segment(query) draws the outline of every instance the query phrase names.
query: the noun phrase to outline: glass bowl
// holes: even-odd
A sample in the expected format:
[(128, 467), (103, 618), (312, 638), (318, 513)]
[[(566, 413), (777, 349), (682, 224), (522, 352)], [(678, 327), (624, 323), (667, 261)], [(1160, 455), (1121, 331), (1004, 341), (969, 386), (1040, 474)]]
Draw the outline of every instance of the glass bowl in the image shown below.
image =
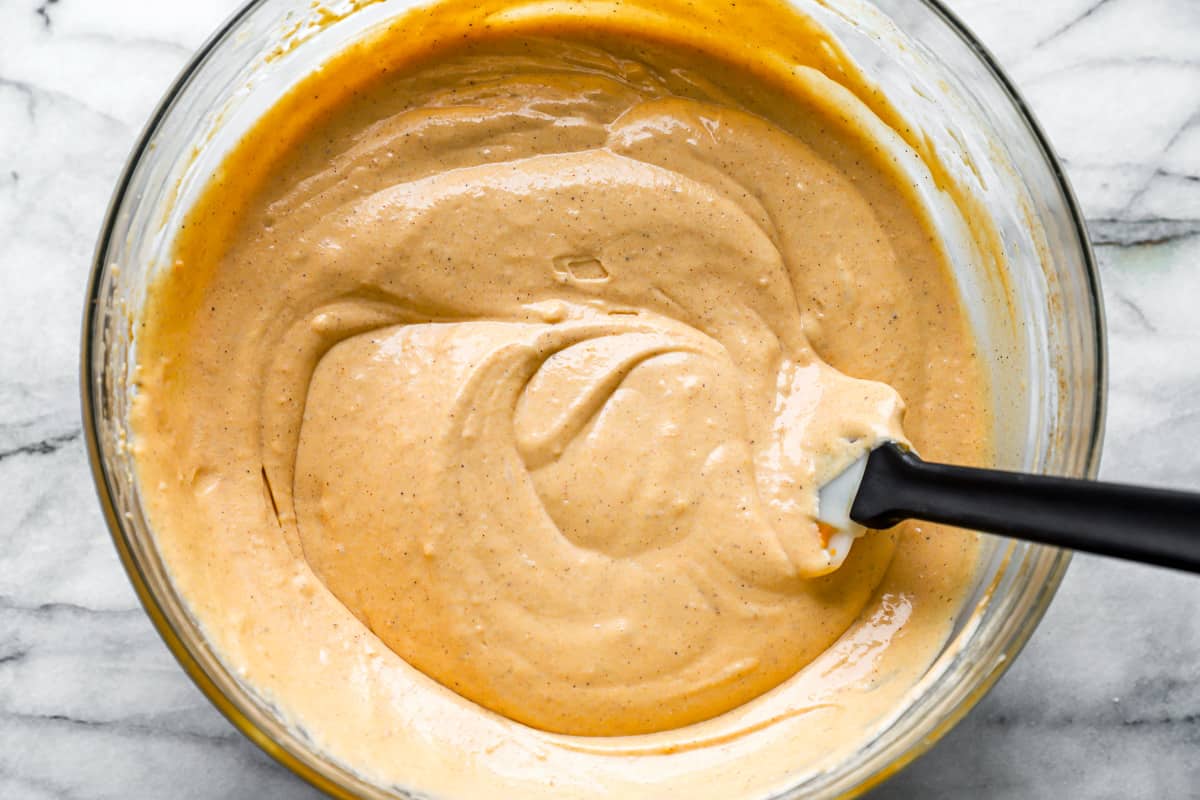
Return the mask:
[[(952, 254), (960, 286), (991, 364), (997, 411), (997, 459), (1002, 467), (1092, 477), (1098, 467), (1105, 401), (1104, 326), (1098, 280), (1082, 218), (1061, 167), (1024, 102), (985, 49), (953, 15), (935, 1), (881, 0), (872, 6), (858, 0), (789, 0), (824, 24), (892, 101), (923, 145), (935, 149), (950, 178), (969, 188), (995, 224), (997, 250), (990, 271)], [(131, 377), (137, 345), (136, 320), (150, 279), (170, 258), (173, 233), (209, 175), (241, 134), (295, 82), (373, 27), (421, 4), (415, 0), (348, 0), (320, 5), (304, 0), (253, 0), (216, 32), (173, 85), (151, 118), (120, 179), (98, 243), (85, 312), (81, 361), (84, 430), (99, 497), (121, 559), (150, 618), (192, 679), (241, 732), (300, 776), (336, 797), (404, 797), (403, 791), (373, 786), (324, 754), (231, 673), (209, 646), (172, 585), (146, 519), (128, 447)], [(1000, 676), (1033, 632), (1062, 579), (1070, 555), (1053, 548), (989, 539), (978, 588), (960, 615), (950, 639), (908, 698), (852, 757), (789, 788), (783, 797), (833, 797), (859, 794), (909, 763), (955, 724)]]

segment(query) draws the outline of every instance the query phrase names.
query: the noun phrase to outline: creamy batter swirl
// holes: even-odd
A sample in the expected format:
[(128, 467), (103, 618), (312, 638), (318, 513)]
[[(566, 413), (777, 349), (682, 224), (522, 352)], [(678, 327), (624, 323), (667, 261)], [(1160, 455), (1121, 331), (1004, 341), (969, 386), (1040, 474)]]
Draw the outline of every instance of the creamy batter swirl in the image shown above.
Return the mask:
[[(871, 535), (840, 566), (814, 521), (818, 486), (881, 439), (901, 439), (902, 394), (912, 407), (906, 427), (925, 452), (980, 449), (982, 385), (950, 277), (908, 190), (841, 120), (821, 116), (829, 98), (773, 121), (763, 112), (781, 99), (736, 73), (705, 72), (705, 58), (656, 43), (525, 35), (469, 42), (402, 70), (327, 114), (250, 193), (229, 197), (240, 219), (226, 247), (184, 241), (175, 270), (162, 279), (139, 364), (138, 430), (142, 481), (159, 487), (155, 524), (193, 604), (249, 678), (294, 688), (315, 680), (334, 698), (305, 715), (320, 736), (400, 737), (393, 687), (410, 702), (451, 689), (481, 721), (491, 712), (541, 731), (587, 737), (669, 732), (739, 708), (799, 673), (841, 641), (845, 663), (876, 663), (881, 645), (861, 631), (898, 631), (925, 590), (942, 592), (930, 607), (953, 609), (956, 587), (912, 580), (938, 558), (956, 559), (945, 580), (968, 577), (972, 550)], [(791, 705), (747, 712), (746, 735), (801, 714)], [(838, 707), (834, 688), (807, 698), (802, 712)], [(800, 69), (795, 80), (817, 92), (822, 78)], [(291, 640), (288, 658), (271, 645)]]
[[(331, 291), (327, 276), (338, 275), (391, 299), (409, 324), (371, 330), (339, 343), (320, 359), (308, 390), (295, 470), (297, 524), (305, 556), (330, 589), (398, 654), (442, 683), (514, 719), (571, 733), (635, 733), (685, 724), (727, 710), (779, 682), (827, 647), (857, 613), (857, 606), (822, 609), (822, 586), (805, 580), (832, 568), (813, 519), (815, 486), (881, 436), (898, 436), (899, 400), (890, 387), (844, 377), (820, 361), (807, 343), (776, 233), (711, 184), (622, 153), (653, 153), (669, 165), (705, 130), (689, 121), (714, 120), (718, 148), (756, 125), (746, 118), (691, 103), (637, 106), (613, 125), (605, 147), (466, 167), (382, 188), (335, 210), (288, 255), (305, 263), (316, 297)], [(314, 340), (338, 331), (341, 311), (321, 304), (307, 315)], [(807, 178), (812, 155), (795, 146), (781, 166)], [(403, 120), (394, 135), (411, 135)]]

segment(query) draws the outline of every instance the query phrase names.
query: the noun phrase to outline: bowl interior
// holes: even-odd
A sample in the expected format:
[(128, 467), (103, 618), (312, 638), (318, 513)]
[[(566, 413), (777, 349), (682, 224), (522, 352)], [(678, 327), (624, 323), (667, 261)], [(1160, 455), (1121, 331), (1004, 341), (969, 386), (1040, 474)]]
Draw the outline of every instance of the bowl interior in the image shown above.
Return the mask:
[[(1079, 212), (1057, 161), (1021, 99), (981, 45), (946, 11), (934, 3), (791, 0), (828, 27), (916, 133), (914, 147), (927, 148), (946, 169), (939, 180), (976, 198), (995, 231), (980, 248), (978, 231), (948, 215), (946, 225), (965, 225), (964, 245), (949, 252), (982, 347), (989, 355), (997, 419), (997, 459), (1001, 466), (1070, 475), (1093, 475), (1098, 465), (1104, 402), (1103, 322), (1096, 273)], [(174, 232), (208, 177), (253, 121), (314, 67), (383, 22), (420, 4), (409, 0), (332, 4), (334, 13), (301, 0), (256, 0), (239, 12), (202, 48), (157, 109), (120, 180), (97, 248), (84, 324), (82, 379), (85, 429), (95, 478), (116, 545), (140, 597), (164, 638), (198, 685), (245, 734), (302, 776), (335, 796), (394, 797), (402, 790), (370, 785), (319, 752), (303, 733), (284, 724), (279, 713), (234, 677), (208, 645), (170, 581), (145, 518), (129, 449), (129, 410), (137, 345), (135, 322), (155, 272), (170, 261)], [(1028, 638), (1061, 580), (1068, 556), (1051, 548), (989, 539), (979, 585), (957, 621), (953, 634), (912, 695), (911, 703), (880, 724), (877, 734), (854, 758), (791, 789), (787, 796), (833, 796), (860, 791), (905, 764), (935, 741), (988, 689)]]

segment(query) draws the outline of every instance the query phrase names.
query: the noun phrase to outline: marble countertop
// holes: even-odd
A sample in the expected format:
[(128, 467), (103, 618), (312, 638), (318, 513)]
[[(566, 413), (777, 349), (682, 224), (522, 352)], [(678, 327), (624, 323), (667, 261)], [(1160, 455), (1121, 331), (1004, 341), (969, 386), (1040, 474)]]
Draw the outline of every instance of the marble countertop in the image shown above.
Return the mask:
[[(319, 795), (243, 739), (193, 687), (155, 634), (118, 562), (96, 502), (81, 436), (77, 396), (78, 325), (94, 240), (118, 171), (155, 102), (194, 50), (239, 1), (0, 0), (0, 315), (7, 341), (0, 355), (0, 799), (41, 800), (76, 798), (314, 798)], [(1063, 159), (1088, 218), (1103, 278), (1111, 352), (1110, 412), (1102, 475), (1111, 479), (1200, 488), (1200, 84), (1200, 3), (1186, 0), (952, 0), (948, 3), (988, 44), (1029, 100)], [(1200, 798), (1200, 578), (1085, 556), (1077, 557), (1051, 609), (1026, 650), (992, 692), (932, 751), (879, 790), (871, 798), (986, 796), (990, 798)]]

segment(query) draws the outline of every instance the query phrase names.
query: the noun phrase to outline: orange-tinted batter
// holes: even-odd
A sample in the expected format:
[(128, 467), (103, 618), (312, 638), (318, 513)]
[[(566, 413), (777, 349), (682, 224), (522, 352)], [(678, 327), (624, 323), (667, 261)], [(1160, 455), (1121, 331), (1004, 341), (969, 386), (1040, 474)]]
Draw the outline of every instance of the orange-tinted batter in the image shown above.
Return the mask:
[[(779, 776), (847, 748), (893, 706), (940, 645), (974, 575), (975, 540), (959, 532), (911, 528), (864, 538), (838, 570), (813, 521), (818, 487), (879, 440), (908, 437), (928, 456), (970, 463), (987, 459), (990, 426), (985, 382), (949, 267), (904, 169), (904, 147), (864, 122), (867, 110), (820, 72), (801, 68), (786, 79), (761, 67), (753, 50), (717, 49), (689, 28), (627, 16), (527, 17), (510, 25), (466, 26), (462, 10), (446, 4), (352, 52), (309, 80), (236, 150), (192, 214), (142, 319), (135, 425), (139, 468), (161, 550), (182, 593), (226, 660), (339, 758), (371, 775), (434, 791), (482, 791), (497, 779), (524, 793), (566, 770), (587, 785), (622, 791), (663, 770), (715, 792), (742, 782), (733, 754), (745, 748)], [(743, 11), (809, 31), (782, 10), (766, 5)], [(314, 98), (306, 123), (294, 110), (299, 95)], [(434, 44), (418, 30), (462, 33)]]

